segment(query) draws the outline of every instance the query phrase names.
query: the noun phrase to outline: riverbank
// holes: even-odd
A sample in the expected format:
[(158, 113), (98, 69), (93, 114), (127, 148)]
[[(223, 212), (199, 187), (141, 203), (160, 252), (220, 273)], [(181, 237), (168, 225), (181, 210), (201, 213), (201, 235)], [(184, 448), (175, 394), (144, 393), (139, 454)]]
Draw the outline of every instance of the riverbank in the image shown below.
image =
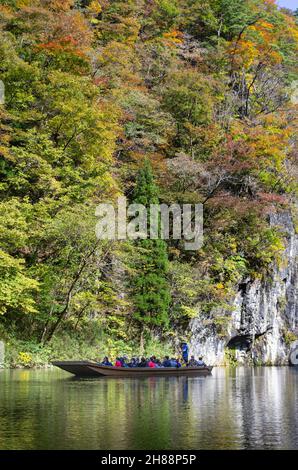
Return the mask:
[[(138, 342), (116, 339), (106, 335), (99, 331), (94, 331), (90, 332), (84, 331), (77, 332), (73, 331), (64, 331), (54, 336), (50, 342), (43, 344), (35, 340), (25, 340), (17, 337), (12, 333), (6, 332), (2, 330), (0, 336), (0, 341), (4, 346), (4, 353), (0, 354), (0, 368), (11, 369), (46, 369), (51, 367), (51, 362), (55, 360), (83, 360), (100, 361), (106, 355), (113, 359), (119, 356), (127, 355), (129, 357), (143, 354), (147, 357), (153, 355), (160, 357), (164, 357), (165, 355), (176, 356), (177, 353), (170, 342), (162, 342), (157, 338), (145, 341), (144, 352), (140, 351)], [(238, 357), (235, 350), (227, 349), (222, 363), (214, 361), (209, 361), (213, 365), (235, 368), (239, 366), (287, 366), (289, 356), (285, 357), (284, 362), (275, 363), (256, 361), (252, 360), (244, 362), (242, 356)], [(205, 362), (209, 362), (208, 361), (205, 356)]]
[[(4, 344), (4, 358), (1, 367), (6, 369), (45, 369), (51, 367), (51, 362), (55, 360), (86, 360), (99, 361), (106, 355), (113, 358), (119, 355), (128, 355), (126, 356), (140, 355), (138, 346), (132, 342), (117, 340), (102, 335), (97, 338), (93, 337), (87, 338), (85, 334), (71, 332), (63, 332), (53, 338), (51, 342), (44, 344), (33, 341), (26, 341), (18, 339), (11, 335), (2, 336), (0, 339)], [(170, 344), (166, 343), (163, 344), (156, 340), (150, 340), (145, 346), (144, 354), (148, 356), (153, 354), (159, 357), (175, 354)]]
[[(81, 360), (100, 361), (107, 353), (101, 348), (97, 349), (93, 348), (89, 345), (84, 345), (69, 348), (67, 353), (64, 348), (57, 348), (54, 352), (54, 344), (50, 347), (43, 347), (39, 345), (35, 345), (35, 351), (32, 351), (33, 344), (24, 343), (20, 345), (15, 344), (8, 344), (4, 363), (0, 363), (0, 370), (44, 370), (54, 368), (51, 361), (58, 360)], [(212, 367), (221, 367), (235, 369), (245, 367), (245, 368), (254, 367), (268, 368), (277, 367), (289, 367), (292, 365), (288, 362), (276, 364), (270, 363), (261, 363), (259, 362), (246, 364), (227, 361), (223, 364), (216, 364)], [(160, 357), (167, 355), (174, 355), (165, 346), (157, 345), (153, 345), (145, 351), (144, 355), (147, 357), (153, 354)], [(108, 354), (109, 357), (114, 358), (122, 353), (118, 353), (114, 355)], [(159, 353), (161, 350), (166, 352)]]

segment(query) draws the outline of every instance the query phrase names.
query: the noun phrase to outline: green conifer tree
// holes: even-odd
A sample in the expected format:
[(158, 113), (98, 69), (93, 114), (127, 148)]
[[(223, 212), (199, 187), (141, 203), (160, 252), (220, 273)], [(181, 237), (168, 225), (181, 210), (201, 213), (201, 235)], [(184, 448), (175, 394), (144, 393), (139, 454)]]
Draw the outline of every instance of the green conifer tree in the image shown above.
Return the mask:
[[(168, 261), (167, 246), (165, 240), (148, 238), (135, 241), (138, 252), (138, 259), (136, 269), (136, 274), (133, 281), (133, 289), (135, 309), (134, 317), (141, 325), (142, 332), (146, 326), (150, 329), (157, 327), (165, 328), (168, 324), (168, 314), (170, 299), (169, 288), (167, 278)], [(150, 227), (149, 218), (150, 212), (150, 204), (158, 204), (159, 202), (157, 185), (155, 184), (153, 172), (149, 160), (146, 160), (138, 175), (137, 182), (133, 195), (133, 202), (146, 206), (148, 223), (147, 228), (149, 235)]]

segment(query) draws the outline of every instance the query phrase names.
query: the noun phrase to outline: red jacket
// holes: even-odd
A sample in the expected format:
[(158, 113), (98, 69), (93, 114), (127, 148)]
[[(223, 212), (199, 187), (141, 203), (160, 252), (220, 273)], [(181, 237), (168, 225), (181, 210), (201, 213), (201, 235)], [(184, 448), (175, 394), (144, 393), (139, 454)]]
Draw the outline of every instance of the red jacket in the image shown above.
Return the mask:
[(122, 367), (122, 365), (120, 361), (118, 359), (115, 363), (115, 367)]
[(156, 368), (156, 364), (154, 362), (150, 361), (149, 360), (148, 365), (150, 368)]

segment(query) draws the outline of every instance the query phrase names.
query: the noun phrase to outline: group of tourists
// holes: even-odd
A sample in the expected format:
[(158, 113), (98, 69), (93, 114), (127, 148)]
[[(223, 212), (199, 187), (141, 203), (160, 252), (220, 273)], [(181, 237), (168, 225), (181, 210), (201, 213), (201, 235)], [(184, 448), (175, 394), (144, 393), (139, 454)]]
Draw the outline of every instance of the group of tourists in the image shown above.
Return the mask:
[(163, 360), (156, 358), (156, 356), (151, 356), (150, 358), (140, 357), (133, 357), (129, 360), (126, 356), (121, 357), (117, 357), (114, 363), (111, 362), (107, 356), (100, 364), (105, 366), (126, 367), (132, 368), (139, 367), (160, 368), (169, 367), (173, 368), (188, 367), (202, 367), (206, 366), (201, 356), (197, 361), (194, 356), (188, 357), (188, 347), (186, 343), (182, 343), (181, 348), (182, 355), (181, 359), (173, 357), (165, 356)]

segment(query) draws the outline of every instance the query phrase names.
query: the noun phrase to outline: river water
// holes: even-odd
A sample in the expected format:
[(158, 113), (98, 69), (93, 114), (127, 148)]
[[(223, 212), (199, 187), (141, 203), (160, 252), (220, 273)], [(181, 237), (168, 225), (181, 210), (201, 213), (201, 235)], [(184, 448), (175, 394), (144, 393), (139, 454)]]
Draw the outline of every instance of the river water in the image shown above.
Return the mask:
[(118, 379), (110, 378), (78, 380), (59, 370), (21, 370), (0, 372), (0, 449), (159, 449), (298, 449), (298, 368), (263, 367), (259, 368), (214, 369), (212, 376), (204, 378), (160, 378)]

